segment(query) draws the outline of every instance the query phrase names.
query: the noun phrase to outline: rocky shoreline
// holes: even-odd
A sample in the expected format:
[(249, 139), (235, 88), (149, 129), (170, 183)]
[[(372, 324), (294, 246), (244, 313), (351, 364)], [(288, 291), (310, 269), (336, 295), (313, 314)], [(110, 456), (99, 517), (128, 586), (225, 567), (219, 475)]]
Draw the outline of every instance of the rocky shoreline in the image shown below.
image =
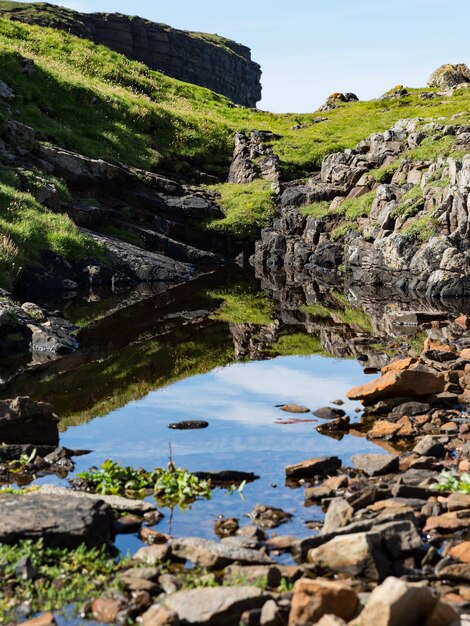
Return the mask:
[[(338, 456), (305, 459), (285, 468), (286, 480), (304, 489), (305, 506), (320, 505), (326, 513), (324, 519), (311, 525), (311, 534), (300, 538), (271, 532), (289, 519), (289, 514), (273, 507), (257, 506), (247, 526), (232, 518), (217, 520), (215, 531), (220, 540), (168, 536), (153, 529), (161, 513), (146, 501), (79, 491), (87, 485), (78, 483), (73, 490), (45, 485), (22, 494), (0, 494), (3, 512), (0, 539), (3, 545), (41, 536), (45, 546), (75, 548), (83, 542), (89, 546), (112, 544), (116, 532), (139, 532), (143, 544), (128, 563), (117, 564), (100, 597), (82, 605), (82, 616), (106, 623), (125, 623), (129, 618), (147, 626), (173, 624), (301, 626), (345, 624), (367, 626), (402, 624), (466, 625), (470, 596), (469, 546), (470, 496), (466, 487), (470, 434), (467, 414), (470, 385), (470, 350), (466, 315), (450, 321), (427, 320), (427, 338), (420, 353), (395, 359), (383, 367), (379, 377), (347, 394), (365, 405), (360, 423), (351, 423), (338, 401), (337, 406), (314, 411), (323, 421), (316, 429), (332, 437), (349, 433), (368, 438), (385, 448), (386, 454), (360, 454), (352, 457), (352, 467), (343, 466)], [(58, 428), (50, 407), (35, 404), (25, 398), (2, 403), (2, 439), (20, 421), (42, 414), (44, 425), (34, 419), (39, 434), (28, 443), (16, 441), (17, 458), (34, 444), (39, 454), (24, 471), (36, 471), (43, 458), (47, 464), (54, 457), (69, 461), (74, 452), (57, 448), (58, 434), (50, 433), (47, 442), (54, 448), (50, 457), (39, 447), (47, 441), (38, 438), (45, 427)], [(54, 615), (45, 614), (30, 624), (54, 624)], [(294, 414), (309, 409), (291, 404), (284, 409)], [(13, 459), (15, 444), (6, 445)], [(117, 590), (110, 582), (118, 578), (120, 582)]]

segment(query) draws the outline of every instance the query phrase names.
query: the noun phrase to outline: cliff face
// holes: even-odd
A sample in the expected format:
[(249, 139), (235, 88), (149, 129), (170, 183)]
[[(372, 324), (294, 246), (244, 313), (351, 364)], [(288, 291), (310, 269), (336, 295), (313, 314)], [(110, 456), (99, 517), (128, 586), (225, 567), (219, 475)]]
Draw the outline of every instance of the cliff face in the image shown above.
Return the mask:
[(226, 96), (236, 103), (253, 108), (261, 98), (261, 67), (251, 60), (250, 49), (233, 41), (214, 35), (177, 30), (163, 24), (158, 24), (145, 19), (118, 14), (108, 14), (102, 13), (84, 14), (46, 3), (28, 4), (11, 2), (11, 6), (2, 4), (0, 15), (15, 20), (65, 30), (71, 34), (89, 39), (98, 44), (102, 44), (134, 60), (140, 61), (153, 69), (180, 80), (205, 87)]

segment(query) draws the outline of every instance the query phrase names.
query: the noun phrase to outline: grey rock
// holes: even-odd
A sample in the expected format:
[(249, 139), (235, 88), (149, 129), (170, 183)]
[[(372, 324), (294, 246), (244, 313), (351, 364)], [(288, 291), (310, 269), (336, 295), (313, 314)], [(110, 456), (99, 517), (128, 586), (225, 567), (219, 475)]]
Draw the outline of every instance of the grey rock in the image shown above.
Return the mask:
[(397, 455), (367, 454), (360, 454), (352, 457), (352, 460), (355, 467), (370, 476), (379, 476), (397, 471), (399, 466), (399, 459)]
[(0, 495), (0, 505), (2, 512), (0, 520), (0, 542), (12, 545), (23, 539), (37, 540), (41, 537), (46, 546), (74, 548), (83, 543), (90, 547), (101, 545), (111, 541), (113, 537), (114, 516), (110, 507), (102, 501), (98, 501), (41, 494), (35, 492), (25, 495)]
[(329, 505), (321, 532), (323, 534), (327, 534), (332, 532), (339, 528), (343, 527), (350, 523), (354, 514), (354, 508), (344, 499), (339, 497), (331, 500)]
[(432, 73), (428, 81), (428, 87), (436, 87), (443, 90), (449, 89), (463, 83), (470, 83), (470, 69), (463, 63), (461, 64), (446, 64), (441, 66)]
[(243, 564), (272, 564), (271, 559), (262, 552), (253, 549), (241, 548), (225, 542), (217, 542), (205, 539), (189, 537), (178, 539), (172, 539), (170, 542), (171, 553), (178, 558), (189, 560), (197, 566), (218, 569), (222, 568), (232, 563), (237, 562)]
[(433, 611), (437, 602), (430, 588), (423, 585), (413, 585), (394, 577), (389, 577), (379, 586), (374, 589), (368, 599), (364, 609), (355, 623), (365, 626), (413, 626), (426, 623), (426, 619)]
[(55, 485), (41, 485), (39, 488), (39, 493), (46, 495), (60, 496), (64, 498), (70, 498), (81, 499), (91, 501), (102, 501), (109, 505), (113, 510), (124, 513), (134, 513), (142, 515), (146, 513), (157, 513), (160, 520), (163, 516), (152, 503), (142, 500), (136, 500), (120, 496), (95, 494), (62, 487)]
[(244, 611), (261, 608), (270, 597), (255, 587), (238, 586), (236, 587), (225, 587), (183, 590), (169, 596), (164, 601), (164, 606), (177, 614), (182, 624), (194, 626), (239, 626), (241, 615)]
[(419, 441), (413, 449), (413, 452), (422, 456), (430, 456), (438, 458), (443, 458), (446, 454), (446, 449), (442, 442), (441, 442), (434, 437), (430, 435), (426, 435)]
[(335, 474), (341, 466), (341, 460), (335, 456), (328, 457), (320, 457), (306, 460), (293, 465), (286, 466), (285, 471), (288, 478), (298, 479), (303, 478), (310, 478), (318, 476), (325, 476)]
[(327, 407), (323, 407), (313, 411), (314, 415), (322, 419), (334, 419), (344, 417), (346, 413), (343, 409)]

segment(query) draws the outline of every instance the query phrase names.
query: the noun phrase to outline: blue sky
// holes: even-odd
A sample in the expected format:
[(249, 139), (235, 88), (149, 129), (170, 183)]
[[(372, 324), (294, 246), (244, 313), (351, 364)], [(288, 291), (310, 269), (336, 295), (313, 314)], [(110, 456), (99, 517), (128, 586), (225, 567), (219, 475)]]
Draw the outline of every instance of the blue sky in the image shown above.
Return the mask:
[(258, 106), (266, 110), (303, 112), (314, 110), (334, 91), (353, 91), (362, 99), (374, 98), (397, 84), (424, 86), (430, 73), (441, 64), (462, 62), (470, 64), (470, 53), (466, 31), (470, 19), (470, 0), (339, 0), (239, 0), (232, 2), (217, 0), (170, 0), (166, 2), (151, 0), (135, 0), (131, 2), (116, 0), (69, 0), (60, 4), (84, 11), (114, 11), (137, 15), (185, 29), (213, 32), (232, 38), (249, 46), (253, 57), (263, 68), (263, 99)]

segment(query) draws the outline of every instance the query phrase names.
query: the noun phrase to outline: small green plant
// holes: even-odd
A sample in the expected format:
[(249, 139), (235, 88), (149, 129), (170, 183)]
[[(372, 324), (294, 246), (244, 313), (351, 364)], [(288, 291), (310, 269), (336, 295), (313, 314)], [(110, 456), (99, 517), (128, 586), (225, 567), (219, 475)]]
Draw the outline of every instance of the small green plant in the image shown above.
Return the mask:
[(451, 471), (443, 470), (438, 478), (438, 482), (431, 486), (433, 489), (445, 491), (449, 491), (455, 493), (470, 494), (470, 474), (466, 472), (463, 473), (459, 476)]
[[(33, 612), (59, 609), (76, 602), (81, 602), (100, 595), (104, 588), (111, 589), (119, 587), (118, 566), (105, 547), (90, 549), (83, 545), (73, 550), (45, 547), (42, 540), (35, 542), (23, 540), (12, 546), (0, 544), (0, 561), (2, 568), (2, 584), (0, 588), (0, 623), (9, 623), (16, 622), (13, 609), (21, 603), (29, 604)], [(15, 571), (17, 563), (22, 559), (26, 559), (36, 575), (26, 580)]]
[(226, 492), (228, 495), (232, 495), (236, 493), (238, 493), (238, 494), (242, 500), (246, 499), (244, 494), (243, 492), (247, 482), (248, 481), (244, 480), (237, 486), (236, 484), (232, 484), (226, 488)]
[(357, 198), (346, 199), (341, 206), (345, 213), (345, 218), (350, 221), (353, 221), (360, 218), (369, 216), (376, 193), (375, 191), (371, 191)]
[(143, 497), (153, 491), (157, 502), (162, 506), (172, 507), (177, 506), (183, 509), (190, 503), (201, 497), (210, 500), (211, 494), (209, 482), (200, 479), (186, 470), (175, 467), (171, 461), (166, 469), (157, 467), (150, 471), (140, 468), (136, 469), (131, 466), (123, 466), (108, 458), (99, 468), (93, 467), (89, 470), (78, 474), (78, 478), (84, 481), (96, 493), (106, 495), (118, 495)]

